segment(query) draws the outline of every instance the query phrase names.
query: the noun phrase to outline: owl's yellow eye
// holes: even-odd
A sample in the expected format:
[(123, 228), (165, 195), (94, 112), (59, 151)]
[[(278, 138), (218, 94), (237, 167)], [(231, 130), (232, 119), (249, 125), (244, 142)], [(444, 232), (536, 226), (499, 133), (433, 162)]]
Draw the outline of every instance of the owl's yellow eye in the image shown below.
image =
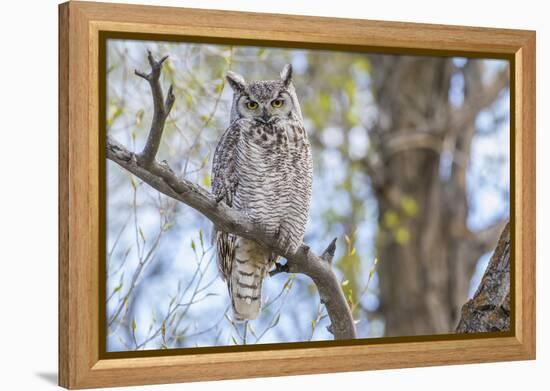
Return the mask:
[(280, 99), (276, 99), (272, 101), (271, 104), (274, 108), (279, 108), (283, 106), (284, 102), (284, 100)]
[(246, 104), (247, 108), (251, 110), (254, 110), (258, 108), (258, 103), (253, 101), (248, 101)]

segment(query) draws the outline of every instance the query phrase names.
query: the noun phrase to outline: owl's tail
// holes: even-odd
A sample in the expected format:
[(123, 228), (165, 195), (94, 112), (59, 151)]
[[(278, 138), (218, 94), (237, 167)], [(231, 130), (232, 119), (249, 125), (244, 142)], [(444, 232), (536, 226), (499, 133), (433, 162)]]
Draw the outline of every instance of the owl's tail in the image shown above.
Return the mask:
[(238, 238), (235, 249), (235, 257), (233, 266), (231, 272), (231, 277), (228, 285), (231, 298), (234, 315), (236, 321), (254, 320), (258, 315), (261, 307), (261, 296), (263, 280), (268, 270), (270, 264), (271, 252), (260, 246), (254, 242), (243, 238)]

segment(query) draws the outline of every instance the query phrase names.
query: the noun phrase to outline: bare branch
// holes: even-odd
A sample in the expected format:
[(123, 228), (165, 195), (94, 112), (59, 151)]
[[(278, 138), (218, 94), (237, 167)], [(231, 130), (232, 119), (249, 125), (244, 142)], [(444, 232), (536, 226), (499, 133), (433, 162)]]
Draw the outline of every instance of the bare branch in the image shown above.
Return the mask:
[(429, 149), (440, 153), (442, 148), (442, 138), (434, 130), (428, 129), (418, 129), (413, 131), (407, 130), (393, 132), (384, 145), (386, 151), (385, 155), (389, 157), (394, 154), (412, 149)]
[(458, 135), (466, 127), (473, 123), (478, 113), (482, 110), (493, 104), (498, 96), (505, 88), (509, 86), (509, 68), (507, 67), (498, 72), (493, 80), (488, 85), (483, 88), (478, 88), (482, 84), (481, 75), (477, 69), (472, 70), (472, 68), (481, 66), (477, 63), (468, 63), (465, 72), (465, 101), (461, 108), (452, 114), (451, 123), (453, 128)]
[(219, 203), (212, 194), (192, 182), (179, 178), (165, 162), (160, 163), (155, 160), (165, 120), (174, 99), (170, 88), (165, 104), (163, 100), (159, 81), (161, 67), (166, 57), (156, 62), (149, 52), (148, 56), (152, 71), (148, 74), (135, 71), (137, 75), (149, 81), (151, 85), (154, 103), (155, 113), (146, 146), (140, 155), (128, 151), (125, 147), (109, 137), (107, 138), (106, 157), (116, 163), (162, 193), (191, 207), (201, 213), (220, 229), (254, 241), (287, 259), (288, 272), (305, 274), (311, 278), (318, 288), (321, 302), (325, 304), (331, 323), (331, 329), (336, 339), (356, 339), (356, 331), (351, 312), (339, 283), (331, 267), (330, 261), (334, 255), (335, 241), (331, 243), (321, 258), (313, 253), (305, 243), (294, 253), (289, 253), (286, 248), (277, 247), (277, 240), (265, 233), (263, 229), (249, 220), (246, 215), (229, 207), (224, 203)]
[(334, 238), (329, 245), (324, 251), (321, 256), (321, 258), (330, 264), (331, 264), (336, 250), (336, 244), (337, 238)]
[(162, 65), (169, 56), (165, 56), (157, 62), (153, 57), (150, 51), (148, 53), (148, 59), (151, 69), (150, 73), (146, 74), (140, 71), (135, 70), (136, 75), (148, 81), (150, 85), (154, 104), (154, 112), (151, 126), (146, 143), (142, 151), (137, 157), (144, 167), (148, 167), (154, 160), (159, 148), (165, 122), (175, 101), (175, 97), (173, 93), (173, 86), (169, 87), (165, 100), (164, 100), (162, 88), (160, 82), (160, 78)]

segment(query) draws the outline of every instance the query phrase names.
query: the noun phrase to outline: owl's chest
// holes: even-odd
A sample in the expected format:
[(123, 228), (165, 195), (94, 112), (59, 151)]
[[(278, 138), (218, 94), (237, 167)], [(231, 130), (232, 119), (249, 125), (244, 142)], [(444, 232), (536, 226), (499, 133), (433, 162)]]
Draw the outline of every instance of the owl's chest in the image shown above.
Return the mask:
[(309, 147), (303, 127), (298, 125), (293, 121), (279, 121), (279, 122), (267, 124), (257, 123), (249, 123), (242, 133), (240, 138), (241, 150), (246, 152), (250, 156), (268, 158), (270, 155), (279, 160), (283, 160), (291, 154)]
[(291, 122), (279, 122), (274, 124), (260, 124), (252, 123), (242, 130), (239, 142), (237, 161), (238, 171), (241, 178), (238, 186), (245, 192), (256, 193), (260, 189), (265, 193), (281, 194), (286, 192), (287, 187), (291, 185), (293, 177), (303, 176), (301, 167), (308, 166), (311, 159), (308, 142), (302, 127)]

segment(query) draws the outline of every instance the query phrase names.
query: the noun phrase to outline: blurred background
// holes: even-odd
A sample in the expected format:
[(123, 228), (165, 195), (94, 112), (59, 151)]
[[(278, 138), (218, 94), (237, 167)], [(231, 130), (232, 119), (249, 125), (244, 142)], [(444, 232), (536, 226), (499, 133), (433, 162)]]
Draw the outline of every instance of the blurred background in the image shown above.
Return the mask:
[[(356, 320), (359, 338), (454, 333), (462, 305), (473, 295), (509, 214), (510, 184), (509, 70), (507, 61), (497, 60), (390, 55), (237, 46), (109, 40), (107, 47), (107, 133), (133, 151), (140, 151), (147, 135), (153, 111), (149, 84), (134, 74), (134, 69), (148, 71), (147, 49), (157, 58), (169, 54), (161, 79), (165, 90), (172, 83), (177, 100), (167, 122), (157, 160), (165, 160), (182, 176), (209, 189), (212, 156), (219, 138), (228, 125), (232, 92), (223, 80), (226, 71), (232, 69), (248, 79), (276, 79), (284, 64), (293, 63), (294, 80), (313, 150), (314, 168), (313, 197), (305, 241), (319, 254), (335, 236), (339, 240), (334, 266)], [(195, 210), (160, 194), (112, 162), (107, 162), (107, 351), (286, 342), (333, 339), (326, 327), (329, 323), (324, 307), (320, 305), (315, 285), (306, 276), (282, 274), (265, 280), (263, 294), (264, 308), (259, 318), (244, 325), (233, 323), (226, 284), (219, 278), (210, 235), (212, 224)]]

